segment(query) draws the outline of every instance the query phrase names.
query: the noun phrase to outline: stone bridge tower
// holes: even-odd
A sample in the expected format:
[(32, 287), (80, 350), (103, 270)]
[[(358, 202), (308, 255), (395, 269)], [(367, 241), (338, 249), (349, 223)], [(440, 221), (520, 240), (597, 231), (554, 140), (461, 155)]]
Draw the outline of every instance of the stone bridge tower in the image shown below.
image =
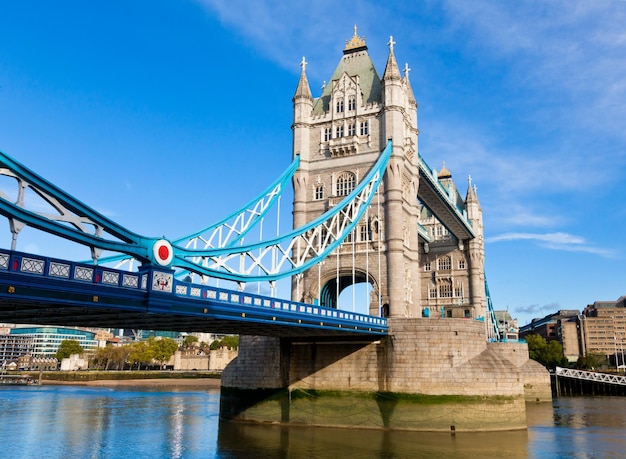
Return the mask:
[[(354, 283), (371, 283), (370, 314), (392, 317), (476, 317), (485, 315), (485, 300), (481, 211), (474, 190), (469, 189), (466, 202), (459, 196), (448, 169), (442, 168), (438, 177), (457, 203), (471, 218), (480, 240), (465, 243), (456, 239), (428, 208), (419, 202), (419, 171), (417, 105), (409, 80), (408, 64), (400, 73), (394, 53), (395, 42), (390, 38), (386, 67), (381, 79), (370, 57), (364, 38), (357, 35), (355, 26), (354, 36), (347, 42), (341, 59), (320, 97), (313, 98), (306, 74), (306, 60), (301, 61), (302, 70), (294, 98), (293, 155), (300, 155), (301, 166), (294, 179), (293, 224), (298, 227), (316, 218), (349, 194), (375, 163), (388, 140), (392, 140), (393, 152), (385, 174), (384, 182), (367, 215), (342, 246), (323, 263), (292, 280), (292, 299), (336, 307), (339, 293)], [(419, 236), (419, 225), (430, 237)]]
[(526, 343), (487, 342), (486, 321), (466, 319), (486, 317), (482, 215), (475, 190), (470, 186), (463, 199), (445, 165), (438, 173), (430, 169), (418, 154), (417, 106), (408, 77), (408, 65), (402, 75), (398, 68), (391, 38), (386, 66), (381, 79), (368, 54), (365, 41), (354, 32), (333, 75), (318, 99), (313, 97), (307, 80), (305, 59), (294, 99), (293, 154), (300, 154), (300, 167), (294, 178), (294, 227), (300, 227), (338, 203), (369, 171), (390, 138), (394, 149), (384, 179), (369, 213), (336, 253), (292, 281), (292, 299), (337, 307), (337, 293), (354, 283), (369, 282), (373, 287), (370, 313), (388, 315), (388, 336), (384, 338), (342, 336), (332, 340), (307, 336), (241, 336), (238, 357), (226, 367), (221, 380), (220, 417), (249, 422), (407, 430), (450, 431), (510, 430), (526, 428), (525, 400), (551, 400), (549, 372), (529, 358)]

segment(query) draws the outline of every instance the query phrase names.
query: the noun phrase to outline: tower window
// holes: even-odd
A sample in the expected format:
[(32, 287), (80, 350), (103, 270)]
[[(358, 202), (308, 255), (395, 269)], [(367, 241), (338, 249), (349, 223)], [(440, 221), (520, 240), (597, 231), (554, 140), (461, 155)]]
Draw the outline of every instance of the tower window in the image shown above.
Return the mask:
[(439, 296), (442, 298), (451, 298), (452, 296), (452, 287), (450, 282), (448, 281), (442, 281), (442, 282), (439, 287)]
[(325, 128), (324, 131), (324, 141), (328, 142), (331, 138), (331, 129), (329, 128)]
[(431, 264), (432, 263), (428, 262), (426, 264), (425, 262), (424, 269), (426, 271), (431, 271)]
[(320, 184), (315, 187), (314, 194), (314, 199), (316, 200), (320, 200), (324, 198), (324, 189), (323, 185)]
[(460, 260), (459, 258), (458, 267), (460, 269), (465, 269), (465, 260), (461, 258)]
[(356, 134), (356, 128), (354, 124), (350, 123), (348, 126), (348, 136), (355, 136)]
[(337, 102), (336, 109), (337, 113), (343, 113), (344, 111), (344, 102), (343, 98), (341, 98), (337, 100)]
[(355, 110), (356, 108), (356, 98), (353, 96), (352, 96), (348, 98), (348, 110), (351, 111)]
[(360, 123), (360, 135), (368, 135), (369, 133), (369, 122), (367, 121), (365, 121)]
[(342, 125), (336, 127), (336, 138), (339, 138), (344, 136), (344, 126)]
[(342, 172), (337, 179), (337, 189), (336, 196), (346, 196), (354, 190), (355, 184), (355, 177), (352, 173), (348, 172)]
[(443, 256), (445, 257), (441, 257), (438, 261), (438, 269), (441, 270), (450, 270), (451, 268), (451, 258), (447, 256)]
[(429, 298), (433, 299), (437, 298), (437, 291), (436, 287), (433, 287), (429, 289)]
[(359, 229), (360, 235), (360, 241), (365, 241), (369, 240), (368, 228), (367, 225), (360, 225)]

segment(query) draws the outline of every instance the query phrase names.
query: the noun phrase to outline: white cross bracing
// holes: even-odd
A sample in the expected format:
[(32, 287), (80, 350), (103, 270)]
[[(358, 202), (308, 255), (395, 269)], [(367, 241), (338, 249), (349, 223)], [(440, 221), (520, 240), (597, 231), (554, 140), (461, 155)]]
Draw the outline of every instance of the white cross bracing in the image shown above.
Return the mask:
[[(287, 171), (257, 199), (221, 222), (173, 243), (174, 258), (170, 266), (206, 276), (244, 282), (265, 280), (272, 281), (300, 273), (320, 262), (341, 244), (363, 216), (380, 183), (392, 150), (390, 141), (377, 162), (359, 185), (338, 205), (310, 223), (283, 236), (267, 241), (235, 246), (251, 228), (261, 221), (268, 208), (274, 205), (300, 163), (298, 156)], [(0, 213), (8, 218), (15, 238), (20, 229), (26, 225), (75, 242), (90, 247), (95, 261), (101, 249), (125, 254), (100, 260), (118, 261), (132, 257), (142, 262), (155, 262), (151, 252), (158, 239), (141, 236), (128, 230), (90, 208), (52, 184), (0, 152), (0, 174), (13, 178), (17, 181), (16, 199), (13, 203), (7, 194), (0, 190)], [(24, 196), (27, 188), (44, 200), (55, 213), (45, 213), (26, 209)]]
[[(197, 250), (229, 247), (241, 241), (245, 235), (259, 223), (271, 207), (276, 204), (299, 165), (299, 155), (294, 160), (278, 179), (269, 186), (260, 196), (248, 203), (228, 217), (204, 229), (187, 236), (179, 238), (173, 241), (174, 245), (182, 246), (190, 250)], [(100, 259), (99, 263), (113, 262), (118, 261), (114, 268), (119, 269), (125, 266), (132, 271), (135, 260), (125, 255), (119, 255)], [(198, 263), (202, 261), (198, 257), (193, 261)]]
[(271, 281), (300, 273), (320, 262), (341, 245), (343, 241), (353, 230), (361, 219), (378, 188), (391, 152), (389, 144), (364, 181), (338, 205), (318, 218), (282, 237), (245, 246), (233, 247), (209, 250), (191, 250), (176, 246), (173, 265), (198, 274), (240, 282)]

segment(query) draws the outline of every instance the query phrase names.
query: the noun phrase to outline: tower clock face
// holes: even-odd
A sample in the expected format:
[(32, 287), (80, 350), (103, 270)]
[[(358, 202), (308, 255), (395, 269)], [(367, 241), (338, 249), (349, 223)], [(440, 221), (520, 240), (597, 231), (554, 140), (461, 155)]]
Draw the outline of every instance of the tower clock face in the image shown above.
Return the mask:
[(165, 273), (156, 271), (153, 275), (152, 290), (156, 290), (166, 292), (172, 292), (173, 276), (172, 274)]

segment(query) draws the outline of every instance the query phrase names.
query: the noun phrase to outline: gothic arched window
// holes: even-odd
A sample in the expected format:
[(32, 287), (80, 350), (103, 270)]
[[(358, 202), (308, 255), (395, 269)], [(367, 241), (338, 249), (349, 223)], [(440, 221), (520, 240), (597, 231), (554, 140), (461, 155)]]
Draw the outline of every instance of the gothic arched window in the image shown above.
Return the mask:
[(445, 257), (441, 257), (438, 261), (438, 269), (441, 270), (450, 270), (451, 268), (451, 258), (448, 256), (443, 256)]
[(350, 96), (348, 99), (348, 110), (351, 111), (356, 109), (356, 100), (355, 96)]
[(356, 182), (354, 174), (347, 172), (343, 172), (338, 176), (336, 186), (336, 196), (346, 196), (355, 189), (355, 183)]
[(452, 286), (450, 281), (448, 280), (442, 280), (439, 286), (439, 297), (442, 298), (451, 298), (452, 296)]
[(324, 198), (324, 186), (321, 184), (319, 184), (315, 186), (314, 193), (314, 199), (316, 200), (320, 200)]
[(344, 102), (343, 98), (341, 98), (337, 100), (336, 110), (337, 108), (337, 113), (343, 113), (344, 111)]
[(331, 129), (327, 127), (327, 128), (324, 129), (324, 141), (328, 142), (331, 138)]
[(360, 135), (368, 135), (369, 133), (369, 125), (368, 121), (363, 121), (365, 122), (361, 122), (360, 127)]

